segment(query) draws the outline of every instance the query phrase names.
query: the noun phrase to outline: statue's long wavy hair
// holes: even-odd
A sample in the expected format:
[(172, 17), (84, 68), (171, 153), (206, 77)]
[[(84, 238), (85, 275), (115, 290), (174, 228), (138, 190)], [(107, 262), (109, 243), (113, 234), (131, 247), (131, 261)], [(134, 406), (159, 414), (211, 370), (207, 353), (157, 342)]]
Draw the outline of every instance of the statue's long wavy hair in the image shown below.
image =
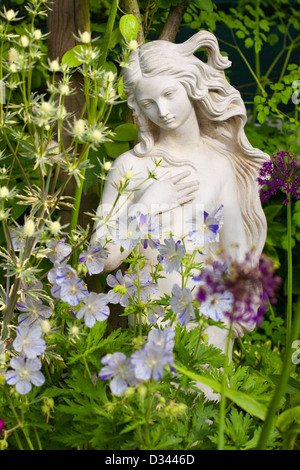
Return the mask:
[[(159, 129), (143, 113), (136, 100), (135, 93), (136, 86), (141, 78), (161, 75), (169, 75), (179, 80), (184, 87), (195, 108), (202, 138), (231, 161), (236, 175), (239, 194), (237, 196), (240, 203), (249, 250), (254, 248), (255, 253), (259, 256), (263, 249), (266, 235), (266, 219), (261, 205), (257, 180), (259, 170), (264, 162), (270, 158), (267, 154), (251, 146), (245, 134), (244, 129), (247, 118), (245, 106), (239, 92), (228, 83), (224, 72), (231, 64), (227, 57), (221, 56), (217, 40), (213, 34), (205, 31), (200, 31), (183, 43), (177, 44), (166, 41), (158, 40), (147, 43), (132, 52), (128, 65), (124, 70), (123, 82), (128, 105), (132, 109), (139, 131), (138, 144), (133, 148), (136, 155), (142, 157), (151, 153), (159, 134)], [(196, 164), (195, 162), (177, 161), (169, 155), (165, 154), (164, 158), (174, 165)], [(199, 48), (204, 48), (207, 54), (207, 62), (200, 60), (194, 54)]]

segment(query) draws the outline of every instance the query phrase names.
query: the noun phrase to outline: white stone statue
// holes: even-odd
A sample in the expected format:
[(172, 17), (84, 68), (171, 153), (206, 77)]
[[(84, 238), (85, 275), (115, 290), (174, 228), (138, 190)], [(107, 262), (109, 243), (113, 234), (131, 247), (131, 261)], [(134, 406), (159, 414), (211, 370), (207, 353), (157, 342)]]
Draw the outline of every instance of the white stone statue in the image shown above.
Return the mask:
[[(254, 246), (257, 260), (262, 251), (266, 236), (266, 220), (261, 206), (256, 178), (260, 167), (269, 156), (251, 146), (245, 135), (246, 110), (239, 92), (228, 83), (223, 70), (232, 65), (228, 58), (220, 55), (218, 44), (214, 35), (205, 31), (200, 31), (182, 44), (176, 44), (160, 40), (147, 43), (132, 52), (128, 66), (124, 71), (124, 90), (139, 129), (139, 141), (133, 149), (119, 156), (114, 162), (105, 185), (102, 200), (97, 211), (98, 217), (108, 212), (118, 193), (116, 186), (129, 170), (133, 176), (129, 181), (128, 190), (133, 189), (146, 179), (149, 171), (153, 171), (155, 158), (162, 157), (162, 163), (156, 170), (157, 179), (150, 179), (136, 191), (127, 202), (128, 193), (122, 195), (118, 201), (119, 217), (139, 211), (153, 213), (162, 223), (162, 241), (170, 231), (176, 239), (186, 234), (185, 222), (193, 216), (199, 207), (211, 214), (223, 205), (223, 223), (218, 242), (205, 247), (206, 254), (197, 253), (199, 262), (204, 262), (207, 256), (217, 257), (217, 252), (220, 247), (242, 260), (245, 254)], [(120, 252), (120, 246), (111, 242), (107, 247), (110, 253), (105, 263), (105, 272), (112, 272), (130, 252)], [(158, 298), (165, 293), (170, 294), (173, 285), (181, 282), (179, 273), (173, 272), (159, 280), (159, 289), (154, 297)], [(211, 343), (224, 350), (226, 342), (226, 330), (211, 326), (207, 332)], [(235, 324), (234, 336), (242, 336), (250, 325)], [(148, 248), (144, 251), (147, 258), (156, 263), (158, 250)], [(200, 61), (193, 53), (203, 47), (207, 54), (207, 62)], [(103, 229), (98, 229), (97, 236), (100, 240), (103, 235)]]

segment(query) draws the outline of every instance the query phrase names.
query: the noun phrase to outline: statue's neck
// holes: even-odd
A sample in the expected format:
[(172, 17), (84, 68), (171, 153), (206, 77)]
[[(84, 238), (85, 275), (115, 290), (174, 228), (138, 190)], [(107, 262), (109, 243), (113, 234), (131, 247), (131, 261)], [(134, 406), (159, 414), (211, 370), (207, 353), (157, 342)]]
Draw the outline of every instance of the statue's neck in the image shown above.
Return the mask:
[(201, 144), (201, 139), (198, 122), (194, 109), (186, 121), (179, 127), (173, 130), (160, 129), (160, 133), (158, 141), (158, 145), (167, 149), (170, 151), (175, 150), (179, 151), (184, 148), (187, 151), (190, 147)]

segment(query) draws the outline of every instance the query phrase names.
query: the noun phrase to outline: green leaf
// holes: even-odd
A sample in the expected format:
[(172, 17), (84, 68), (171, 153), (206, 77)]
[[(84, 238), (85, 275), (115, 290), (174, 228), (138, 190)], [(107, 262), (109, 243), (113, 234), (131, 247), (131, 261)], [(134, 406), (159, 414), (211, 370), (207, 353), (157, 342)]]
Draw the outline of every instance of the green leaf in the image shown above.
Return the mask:
[(112, 138), (113, 140), (125, 142), (137, 140), (138, 134), (138, 130), (137, 126), (131, 123), (126, 123), (118, 126), (113, 130), (115, 134)]
[(287, 432), (291, 425), (295, 423), (300, 424), (300, 406), (296, 406), (284, 411), (284, 412), (279, 415), (277, 419), (276, 424), (282, 432)]
[(247, 48), (251, 48), (253, 46), (254, 42), (252, 38), (248, 37), (245, 41), (245, 47)]
[[(286, 389), (286, 393), (289, 394), (293, 394), (300, 395), (300, 381), (297, 380), (291, 377), (290, 377), (287, 384)], [(270, 376), (271, 380), (277, 385), (279, 382), (280, 375), (278, 375), (274, 374)]]
[(212, 13), (213, 11), (213, 4), (211, 0), (194, 0), (194, 3), (202, 10), (204, 10), (208, 12), (208, 13)]
[(137, 18), (132, 14), (127, 14), (129, 15), (123, 15), (120, 20), (119, 24), (119, 28), (123, 37), (124, 37), (126, 41), (130, 42), (131, 40), (135, 40), (137, 37), (139, 29), (139, 26)]
[(78, 45), (68, 51), (63, 55), (61, 63), (63, 64), (67, 64), (71, 68), (80, 66), (83, 62), (79, 60), (77, 54), (81, 52), (82, 48), (82, 46), (80, 45)]
[[(241, 408), (245, 411), (251, 415), (263, 420), (265, 419), (267, 412), (267, 408), (263, 405), (249, 396), (242, 392), (235, 390), (227, 388), (225, 392), (226, 397), (232, 401)], [(221, 392), (221, 384), (217, 381), (210, 378), (190, 371), (176, 364), (175, 367), (177, 371), (187, 376), (191, 379), (201, 383), (210, 387), (216, 392), (219, 393)]]
[(106, 151), (108, 156), (114, 159), (118, 157), (120, 155), (128, 151), (129, 151), (129, 146), (128, 142), (105, 142), (104, 145)]

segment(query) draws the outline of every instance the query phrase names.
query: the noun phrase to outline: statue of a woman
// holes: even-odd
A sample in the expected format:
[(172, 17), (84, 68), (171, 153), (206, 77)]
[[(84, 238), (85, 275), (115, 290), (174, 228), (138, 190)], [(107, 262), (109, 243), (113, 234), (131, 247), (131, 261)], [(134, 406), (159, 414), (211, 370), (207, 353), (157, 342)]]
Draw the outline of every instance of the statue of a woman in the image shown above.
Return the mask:
[[(139, 140), (136, 146), (116, 159), (104, 188), (103, 197), (97, 213), (100, 216), (108, 212), (118, 193), (117, 184), (129, 170), (133, 176), (129, 182), (128, 190), (138, 187), (153, 169), (155, 159), (161, 157), (162, 163), (156, 170), (156, 179), (150, 179), (127, 199), (128, 193), (122, 195), (118, 201), (119, 217), (126, 213), (133, 214), (137, 211), (152, 213), (161, 221), (163, 240), (170, 231), (177, 239), (186, 234), (185, 221), (192, 218), (200, 207), (210, 215), (222, 207), (223, 224), (219, 234), (219, 241), (210, 245), (197, 254), (199, 262), (205, 262), (206, 256), (217, 256), (217, 251), (221, 247), (234, 257), (243, 260), (245, 254), (254, 247), (257, 261), (265, 243), (266, 223), (259, 197), (257, 178), (260, 167), (269, 156), (251, 146), (245, 135), (246, 110), (239, 92), (228, 83), (223, 70), (231, 65), (227, 58), (220, 55), (218, 44), (214, 35), (208, 32), (200, 31), (182, 44), (176, 44), (160, 40), (147, 43), (131, 53), (129, 64), (124, 71), (124, 89), (139, 129)], [(108, 247), (110, 253), (105, 263), (105, 271), (109, 272), (116, 269), (130, 252), (120, 252), (120, 246), (111, 242)], [(179, 273), (173, 271), (160, 280), (156, 298), (170, 293), (173, 285), (181, 282)], [(209, 341), (224, 350), (226, 330), (211, 326), (207, 330)], [(152, 262), (156, 263), (158, 251), (147, 248), (144, 255)], [(207, 62), (200, 61), (194, 54), (199, 48), (204, 48), (207, 54)], [(236, 336), (242, 335), (250, 325), (236, 324), (234, 330)], [(99, 228), (98, 239), (104, 233)]]

